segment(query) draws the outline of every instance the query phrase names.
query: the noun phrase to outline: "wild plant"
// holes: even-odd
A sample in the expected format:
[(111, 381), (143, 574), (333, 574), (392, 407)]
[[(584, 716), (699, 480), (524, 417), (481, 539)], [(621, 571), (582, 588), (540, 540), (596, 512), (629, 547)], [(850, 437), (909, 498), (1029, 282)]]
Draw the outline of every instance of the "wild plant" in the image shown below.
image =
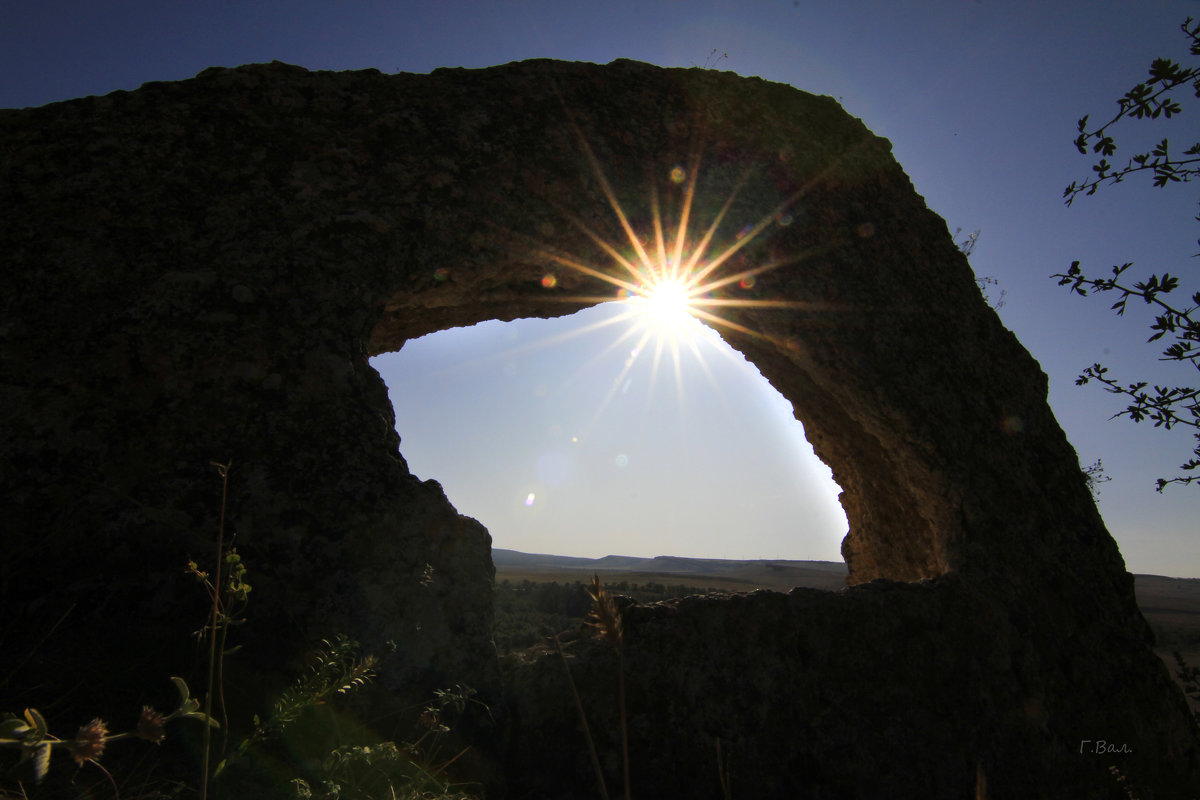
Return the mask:
[[(618, 694), (625, 800), (631, 800), (630, 782), (623, 651), (624, 631), (621, 611), (613, 597), (607, 591), (595, 573), (588, 591), (593, 602), (585, 623), (595, 629), (596, 636), (610, 643), (618, 655)], [(558, 653), (563, 662), (576, 704), (587, 743), (591, 760), (597, 779), (598, 787), (604, 800), (609, 800), (609, 794), (587, 717), (573, 675), (557, 634), (554, 639)]]
[(558, 635), (554, 634), (553, 639), (555, 643), (557, 653), (562, 661), (574, 699), (588, 747), (590, 759), (596, 776), (598, 786), (603, 800), (610, 800), (605, 779), (587, 717), (580, 695)]
[(1129, 800), (1141, 800), (1140, 796), (1133, 786), (1130, 785), (1126, 777), (1118, 767), (1114, 765), (1109, 767), (1109, 772), (1112, 776), (1115, 782), (1123, 791)]
[(625, 675), (623, 653), (624, 634), (622, 616), (614, 598), (608, 593), (595, 573), (589, 591), (593, 601), (588, 624), (596, 629), (598, 636), (612, 645), (618, 657), (618, 693), (623, 772), (625, 788), (625, 800), (631, 800), (626, 707)]
[[(227, 506), (229, 474), (233, 461), (222, 463), (214, 461), (210, 464), (217, 469), (222, 481), (222, 489), (217, 536), (214, 572), (211, 578), (207, 572), (202, 571), (194, 560), (189, 560), (186, 570), (205, 586), (210, 598), (209, 623), (196, 634), (201, 637), (207, 633), (209, 637), (209, 653), (207, 669), (207, 689), (204, 702), (204, 712), (211, 720), (214, 692), (219, 696), (224, 730), (228, 730), (228, 717), (224, 696), (224, 657), (240, 648), (225, 649), (229, 628), (245, 621), (241, 616), (246, 606), (251, 587), (245, 580), (246, 569), (235, 548), (225, 549), (225, 521)], [(200, 793), (202, 800), (207, 800), (212, 752), (211, 726), (205, 730), (203, 741)], [(228, 568), (223, 579), (222, 565)]]
[[(279, 695), (266, 718), (252, 717), (253, 730), (210, 770), (214, 754), (211, 731), (229, 729), (224, 689), (224, 659), (241, 648), (228, 646), (229, 629), (246, 622), (245, 614), (252, 586), (246, 581), (247, 567), (235, 547), (226, 547), (226, 510), (230, 464), (213, 462), (223, 482), (215, 564), (210, 574), (190, 559), (185, 570), (205, 587), (210, 603), (207, 621), (195, 636), (208, 637), (207, 692), (203, 701), (192, 697), (184, 679), (171, 677), (180, 697), (179, 705), (167, 715), (145, 705), (136, 726), (127, 732), (111, 733), (105, 720), (97, 719), (81, 727), (73, 738), (65, 739), (50, 734), (45, 717), (35, 708), (26, 708), (22, 716), (0, 714), (0, 748), (19, 750), (18, 764), (36, 785), (46, 776), (54, 751), (68, 753), (80, 767), (90, 764), (102, 772), (112, 786), (114, 797), (121, 795), (114, 777), (99, 763), (108, 743), (137, 738), (161, 744), (167, 723), (186, 717), (205, 722), (199, 795), (204, 800), (208, 797), (210, 780), (220, 777), (253, 748), (276, 738), (308, 712), (365, 686), (375, 678), (379, 659), (372, 655), (361, 656), (358, 643), (342, 635), (323, 641), (310, 655), (308, 669)], [(339, 744), (330, 750), (317, 769), (316, 788), (299, 776), (290, 782), (296, 797), (326, 800), (398, 800), (457, 800), (471, 796), (456, 790), (444, 774), (464, 753), (465, 749), (449, 757), (439, 752), (440, 738), (451, 729), (443, 720), (447, 710), (463, 713), (468, 705), (484, 705), (473, 698), (474, 690), (461, 684), (438, 692), (420, 716), (421, 733), (408, 743)], [(0, 800), (29, 799), (25, 784), (17, 782), (15, 795), (0, 787)], [(214, 704), (218, 706), (224, 726), (214, 718)]]
[[(213, 463), (218, 469), (223, 481), (216, 575), (211, 581), (194, 561), (188, 563), (188, 570), (206, 584), (212, 599), (212, 619), (206, 630), (213, 633), (209, 666), (208, 689), (203, 710), (199, 701), (191, 697), (187, 683), (179, 676), (171, 679), (180, 695), (179, 706), (169, 714), (164, 715), (145, 705), (134, 730), (122, 733), (110, 733), (104, 720), (97, 718), (79, 728), (73, 739), (63, 739), (52, 735), (42, 714), (33, 708), (27, 708), (21, 717), (8, 713), (0, 721), (0, 748), (20, 749), (18, 764), (26, 764), (33, 783), (39, 784), (48, 772), (52, 752), (58, 750), (68, 752), (80, 767), (90, 763), (106, 776), (116, 792), (116, 782), (99, 761), (108, 743), (133, 738), (140, 738), (158, 744), (164, 739), (166, 723), (179, 718), (191, 718), (205, 721), (205, 777), (212, 729), (222, 727), (212, 716), (213, 685), (220, 673), (220, 655), (224, 654), (225, 635), (229, 627), (240, 622), (237, 615), (244, 606), (250, 587), (244, 580), (245, 569), (235, 550), (224, 553), (224, 521), (230, 464)], [(222, 560), (227, 568), (227, 577), (223, 583), (221, 575)], [(206, 782), (202, 787), (202, 796), (206, 791)]]
[[(315, 790), (305, 778), (296, 777), (290, 782), (297, 798), (319, 797), (325, 800), (383, 798), (432, 798), (450, 800), (468, 796), (455, 793), (443, 774), (463, 753), (439, 762), (436, 744), (441, 735), (450, 730), (442, 721), (443, 712), (451, 707), (462, 713), (475, 691), (460, 685), (436, 693), (433, 703), (420, 715), (424, 730), (414, 742), (398, 745), (392, 742), (334, 746), (320, 764)], [(266, 718), (252, 716), (253, 729), (226, 755), (210, 770), (213, 747), (209, 735), (204, 740), (201, 799), (207, 799), (209, 779), (219, 779), (254, 748), (276, 739), (310, 711), (361, 688), (373, 680), (380, 660), (374, 655), (361, 656), (358, 642), (339, 634), (332, 640), (324, 640), (309, 655), (308, 669), (278, 696)], [(231, 463), (212, 462), (223, 482), (215, 567), (211, 576), (190, 560), (187, 571), (201, 581), (210, 597), (210, 620), (197, 635), (209, 637), (207, 713), (215, 696), (228, 729), (224, 689), (224, 660), (241, 646), (227, 647), (228, 630), (245, 622), (244, 616), (252, 586), (246, 581), (246, 567), (235, 547), (226, 548), (226, 511)], [(423, 586), (428, 582), (432, 568), (427, 566)], [(396, 644), (388, 641), (387, 646), (394, 652)]]
[(253, 716), (253, 729), (229, 755), (217, 764), (212, 777), (218, 777), (230, 766), (238, 761), (253, 747), (278, 737), (307, 710), (323, 704), (334, 696), (347, 694), (364, 686), (374, 678), (378, 659), (372, 655), (359, 657), (359, 643), (339, 634), (333, 641), (325, 640), (310, 656), (309, 669), (284, 691), (274, 703), (270, 714), (264, 720), (257, 715)]
[(719, 737), (716, 740), (716, 752), (718, 779), (724, 800), (732, 800), (732, 784), (729, 769), (729, 763), (728, 754), (722, 754), (721, 741)]
[(444, 717), (447, 711), (463, 714), (468, 704), (488, 708), (474, 698), (475, 691), (461, 683), (451, 688), (436, 691), (433, 702), (425, 707), (418, 722), (422, 732), (415, 740), (399, 744), (389, 741), (363, 745), (341, 746), (333, 749), (322, 762), (319, 776), (313, 783), (297, 777), (291, 783), (297, 800), (374, 800), (378, 798), (413, 800), (467, 800), (471, 795), (452, 784), (446, 776), (449, 768), (470, 749), (464, 748), (448, 758), (441, 753), (442, 737), (451, 730)]
[[(210, 596), (212, 608), (217, 612), (204, 627), (193, 634), (199, 639), (209, 634), (211, 645), (209, 661), (212, 667), (210, 696), (215, 692), (223, 726), (228, 729), (228, 715), (224, 693), (224, 657), (240, 651), (241, 645), (226, 647), (229, 628), (246, 623), (244, 615), (252, 587), (245, 579), (248, 570), (236, 548), (230, 548), (219, 561), (215, 576), (211, 578), (209, 573), (201, 570), (195, 561), (188, 561), (186, 572), (192, 575), (204, 585)], [(218, 589), (218, 582), (222, 581), (222, 561), (224, 569), (223, 585)]]
[[(110, 733), (106, 721), (97, 718), (80, 727), (73, 738), (65, 739), (52, 735), (42, 714), (33, 708), (27, 708), (21, 717), (8, 713), (0, 721), (0, 748), (19, 749), (20, 755), (17, 764), (26, 764), (33, 783), (39, 784), (48, 772), (53, 751), (68, 752), (79, 767), (89, 764), (103, 773), (116, 790), (116, 784), (111, 775), (99, 762), (108, 743), (137, 738), (157, 744), (164, 740), (166, 724), (177, 719), (189, 718), (208, 723), (208, 727), (217, 726), (216, 722), (200, 709), (200, 702), (191, 697), (186, 683), (181, 677), (171, 677), (180, 697), (179, 705), (166, 716), (149, 706), (143, 706), (138, 722), (132, 730), (119, 733)], [(18, 782), (21, 795), (25, 795), (24, 787)]]

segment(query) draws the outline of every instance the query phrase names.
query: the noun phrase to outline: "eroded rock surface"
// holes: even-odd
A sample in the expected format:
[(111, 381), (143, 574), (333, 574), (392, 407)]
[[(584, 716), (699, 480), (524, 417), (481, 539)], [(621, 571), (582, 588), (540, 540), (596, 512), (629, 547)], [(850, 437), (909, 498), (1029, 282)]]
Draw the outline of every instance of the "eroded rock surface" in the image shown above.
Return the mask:
[[(385, 387), (366, 359), (428, 332), (485, 320), (566, 314), (615, 293), (611, 283), (573, 263), (616, 277), (624, 273), (598, 241), (625, 242), (605, 190), (617, 197), (631, 225), (650, 242), (655, 197), (673, 220), (693, 175), (698, 232), (730, 201), (715, 238), (725, 246), (762, 227), (717, 273), (736, 277), (713, 291), (719, 298), (777, 303), (727, 307), (725, 336), (787, 397), (840, 486), (851, 530), (843, 546), (853, 589), (690, 601), (629, 611), (627, 660), (637, 795), (719, 797), (717, 739), (736, 794), (788, 797), (970, 796), (982, 775), (996, 797), (1119, 797), (1111, 765), (1146, 797), (1177, 797), (1200, 783), (1196, 727), (1148, 641), (1126, 569), (1089, 496), (1075, 456), (1046, 404), (1046, 377), (981, 299), (966, 261), (890, 155), (890, 147), (827, 98), (715, 71), (533, 61), (476, 71), (316, 73), (281, 64), (207, 70), (192, 80), (0, 114), (0, 350), (5, 431), (0, 466), (5, 552), (0, 574), (5, 654), (28, 652), (1, 689), (4, 709), (43, 704), (36, 691), (72, 685), (72, 703), (98, 714), (145, 699), (148, 684), (202, 662), (190, 634), (205, 622), (207, 596), (182, 570), (189, 557), (211, 561), (221, 517), (221, 482), (211, 462), (230, 463), (224, 532), (246, 559), (255, 588), (237, 669), (299, 664), (314, 640), (344, 632), (374, 650), (398, 643), (379, 671), (396, 694), (465, 681), (506, 712), (506, 737), (489, 743), (516, 796), (581, 797), (595, 791), (560, 661), (532, 657), (501, 678), (490, 639), (492, 566), (486, 529), (452, 509), (436, 483), (414, 479), (401, 456)], [(572, 647), (572, 666), (604, 736), (612, 737), (611, 651), (585, 641)], [(138, 674), (87, 669), (135, 652)], [(1127, 744), (1128, 754), (1079, 753), (1083, 741)]]

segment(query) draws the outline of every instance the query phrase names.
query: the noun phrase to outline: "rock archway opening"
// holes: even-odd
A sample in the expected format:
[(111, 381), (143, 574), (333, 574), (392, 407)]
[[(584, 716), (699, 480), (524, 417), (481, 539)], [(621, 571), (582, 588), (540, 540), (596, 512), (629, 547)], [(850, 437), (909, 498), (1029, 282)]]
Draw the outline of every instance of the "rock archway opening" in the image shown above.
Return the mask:
[(604, 303), (563, 318), (488, 322), (442, 331), (406, 343), (401, 350), (371, 359), (389, 387), (404, 456), (415, 475), (438, 480), (457, 509), (488, 527), (495, 548), (570, 556), (679, 556), (741, 560), (842, 561), (839, 548), (848, 526), (829, 467), (815, 455), (791, 406), (750, 363), (711, 328), (690, 317), (672, 319), (671, 309), (648, 311), (626, 303)]
[[(738, 125), (717, 125), (696, 108), (675, 110), (664, 141), (655, 146), (612, 134), (607, 119), (578, 117), (571, 98), (560, 97), (561, 124), (548, 132), (560, 161), (520, 160), (427, 212), (405, 252), (405, 281), (384, 291), (366, 343), (370, 357), (400, 350), (422, 337), (462, 326), (560, 317), (616, 305), (630, 306), (642, 338), (612, 337), (619, 366), (586, 399), (601, 412), (632, 401), (627, 394), (676, 398), (672, 413), (634, 415), (624, 429), (595, 437), (587, 424), (530, 418), (521, 427), (496, 423), (459, 448), (429, 445), (453, 465), (431, 471), (463, 512), (480, 517), (499, 534), (501, 513), (483, 514), (459, 498), (452, 474), (464, 468), (492, 495), (493, 507), (536, 521), (585, 470), (575, 454), (594, 446), (595, 504), (530, 541), (529, 549), (554, 552), (568, 529), (595, 524), (593, 553), (608, 554), (619, 548), (602, 542), (620, 532), (659, 531), (659, 540), (642, 535), (637, 544), (654, 554), (692, 549), (683, 533), (697, 506), (685, 497), (657, 504), (657, 516), (641, 510), (659, 494), (634, 477), (643, 466), (657, 476), (677, 476), (680, 493), (733, 498), (716, 524), (744, 542), (764, 499), (796, 495), (755, 486), (738, 491), (691, 457), (700, 442), (738, 442), (737, 429), (757, 416), (733, 412), (711, 425), (687, 425), (693, 399), (682, 389), (681, 362), (693, 356), (718, 397), (722, 389), (692, 338), (679, 332), (701, 320), (721, 332), (697, 337), (771, 382), (807, 428), (805, 436), (843, 490), (835, 517), (851, 584), (881, 578), (920, 580), (943, 574), (955, 563), (961, 513), (928, 449), (928, 419), (909, 418), (904, 404), (928, 405), (924, 387), (931, 376), (909, 374), (930, 352), (961, 349), (966, 339), (947, 342), (923, 320), (926, 296), (898, 283), (899, 268), (931, 257), (963, 260), (951, 242), (947, 253), (908, 252), (921, 241), (900, 209), (869, 215), (857, 197), (885, 191), (885, 151), (852, 128), (833, 154), (798, 150), (786, 140), (758, 142)], [(682, 439), (676, 460), (642, 459), (628, 451), (650, 431), (662, 436), (674, 429)], [(545, 381), (534, 375), (524, 403), (513, 397), (490, 406), (503, 415), (538, 407), (538, 392), (571, 394), (571, 380)], [(978, 301), (970, 270), (946, 270), (934, 289)], [(427, 428), (417, 407), (398, 414), (407, 459)], [(509, 462), (488, 463), (484, 456), (528, 450), (524, 474)], [(792, 508), (792, 531), (812, 524), (814, 514)], [(477, 388), (458, 388), (459, 396), (495, 401)], [(582, 370), (593, 364), (591, 355), (562, 359)], [(524, 480), (495, 497), (501, 476)], [(458, 419), (495, 418), (462, 408)], [(661, 531), (681, 531), (663, 542)]]

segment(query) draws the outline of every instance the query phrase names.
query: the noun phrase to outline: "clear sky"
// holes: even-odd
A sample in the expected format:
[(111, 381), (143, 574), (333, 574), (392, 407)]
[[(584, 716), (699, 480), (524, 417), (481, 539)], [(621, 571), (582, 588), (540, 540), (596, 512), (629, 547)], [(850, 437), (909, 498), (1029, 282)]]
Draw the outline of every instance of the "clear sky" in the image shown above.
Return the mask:
[[(1100, 508), (1132, 571), (1200, 578), (1200, 487), (1153, 491), (1153, 478), (1173, 475), (1192, 450), (1189, 436), (1107, 419), (1123, 405), (1097, 387), (1073, 385), (1081, 368), (1101, 360), (1119, 376), (1181, 385), (1197, 376), (1153, 364), (1159, 350), (1144, 343), (1149, 315), (1137, 307), (1119, 321), (1103, 301), (1074, 298), (1047, 277), (1078, 259), (1098, 274), (1115, 262), (1184, 274), (1189, 293), (1196, 290), (1196, 196), (1189, 184), (1160, 191), (1134, 180), (1065, 208), (1063, 186), (1089, 174), (1090, 161), (1073, 150), (1076, 120), (1086, 112), (1099, 120), (1159, 55), (1190, 61), (1178, 24), (1200, 11), (1200, 1), (1070, 2), (754, 0), (521, 1), (175, 0), (168, 2), (0, 0), (0, 108), (29, 106), (193, 76), (204, 68), (278, 60), (313, 68), (424, 72), (443, 66), (483, 67), (538, 56), (599, 63), (626, 57), (665, 66), (712, 66), (831, 96), (894, 146), (895, 155), (931, 208), (954, 230), (982, 231), (971, 265), (1007, 292), (1000, 315), (1050, 375), (1050, 403), (1085, 465), (1102, 458), (1110, 482), (1101, 485)], [(649, 346), (627, 366), (635, 341), (611, 304), (558, 320), (497, 323), (435, 334), (373, 362), (390, 387), (404, 454), (416, 475), (440, 480), (457, 508), (488, 526), (498, 547), (551, 553), (836, 559), (845, 524), (827, 469), (813, 458), (789, 407), (742, 358), (703, 334), (679, 365), (655, 371)], [(1194, 141), (1198, 109), (1193, 102), (1180, 119), (1139, 139)]]

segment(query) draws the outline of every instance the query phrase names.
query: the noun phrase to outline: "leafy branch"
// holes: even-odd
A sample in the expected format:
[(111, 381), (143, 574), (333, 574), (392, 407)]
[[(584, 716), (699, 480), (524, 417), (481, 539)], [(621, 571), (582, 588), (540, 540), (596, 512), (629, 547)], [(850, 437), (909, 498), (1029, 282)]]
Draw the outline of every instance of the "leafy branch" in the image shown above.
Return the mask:
[(378, 658), (372, 655), (360, 656), (359, 643), (339, 634), (333, 642), (323, 640), (320, 647), (312, 653), (309, 670), (284, 691), (274, 704), (270, 715), (265, 719), (253, 717), (254, 729), (227, 758), (218, 763), (213, 776), (218, 777), (232, 764), (244, 756), (252, 746), (278, 736), (308, 709), (324, 703), (333, 695), (345, 695), (362, 687), (374, 679)]
[[(1146, 171), (1152, 172), (1154, 186), (1161, 187), (1174, 182), (1186, 182), (1200, 172), (1200, 142), (1187, 147), (1180, 158), (1172, 156), (1168, 139), (1164, 138), (1152, 150), (1132, 156), (1124, 168), (1117, 169), (1107, 160), (1116, 154), (1117, 144), (1109, 129), (1123, 119), (1168, 119), (1182, 112), (1182, 105), (1171, 95), (1179, 88), (1190, 85), (1196, 97), (1200, 97), (1200, 67), (1185, 68), (1170, 59), (1157, 58), (1152, 62), (1147, 80), (1136, 85), (1118, 100), (1118, 112), (1099, 128), (1088, 130), (1089, 114), (1078, 120), (1078, 135), (1074, 141), (1076, 149), (1082, 154), (1092, 153), (1102, 156), (1092, 168), (1093, 176), (1070, 184), (1063, 192), (1068, 206), (1081, 194), (1092, 196), (1103, 183), (1117, 184), (1130, 174)], [(1191, 41), (1190, 50), (1192, 55), (1200, 55), (1200, 23), (1194, 24), (1190, 17), (1179, 27)]]
[[(1112, 278), (1090, 278), (1083, 274), (1077, 260), (1065, 274), (1056, 274), (1059, 284), (1084, 297), (1091, 291), (1103, 292), (1116, 291), (1120, 297), (1110, 307), (1119, 315), (1124, 315), (1130, 297), (1141, 298), (1145, 303), (1157, 306), (1159, 311), (1151, 328), (1154, 332), (1147, 341), (1158, 341), (1169, 333), (1174, 339), (1164, 350), (1161, 360), (1184, 362), (1200, 369), (1200, 320), (1192, 317), (1200, 306), (1200, 292), (1193, 293), (1191, 307), (1177, 307), (1162, 299), (1162, 295), (1168, 294), (1178, 288), (1179, 279), (1167, 273), (1128, 285), (1120, 282), (1121, 275), (1133, 264), (1129, 263), (1112, 267)], [(1124, 383), (1108, 376), (1108, 369), (1097, 362), (1084, 370), (1076, 380), (1076, 385), (1085, 385), (1093, 380), (1104, 385), (1107, 391), (1124, 396), (1130, 404), (1113, 417), (1124, 416), (1135, 422), (1150, 421), (1168, 431), (1178, 424), (1196, 428), (1194, 456), (1179, 467), (1186, 472), (1200, 468), (1200, 391), (1190, 387), (1151, 385), (1147, 380)], [(1156, 479), (1158, 492), (1173, 483), (1184, 485), (1200, 480), (1200, 475)]]
[[(1124, 168), (1116, 168), (1109, 160), (1118, 150), (1111, 128), (1123, 119), (1153, 120), (1181, 115), (1184, 106), (1174, 97), (1177, 90), (1190, 89), (1193, 96), (1200, 99), (1200, 67), (1184, 67), (1166, 58), (1153, 59), (1147, 80), (1134, 86), (1118, 100), (1118, 111), (1100, 127), (1088, 129), (1089, 116), (1079, 119), (1075, 146), (1080, 153), (1100, 156), (1088, 179), (1071, 183), (1063, 192), (1068, 207), (1077, 197), (1094, 195), (1101, 185), (1118, 183), (1131, 174), (1150, 171), (1154, 187), (1187, 182), (1200, 174), (1200, 141), (1175, 156), (1166, 137), (1148, 151), (1133, 155)], [(1090, 293), (1117, 292), (1117, 299), (1110, 308), (1122, 317), (1131, 298), (1139, 298), (1155, 310), (1149, 343), (1168, 338), (1160, 359), (1200, 370), (1200, 292), (1191, 293), (1190, 306), (1163, 299), (1181, 287), (1180, 278), (1165, 271), (1131, 283), (1121, 279), (1132, 263), (1112, 267), (1112, 277), (1092, 277), (1085, 274), (1076, 260), (1065, 273), (1054, 274), (1058, 284), (1083, 297)], [(1148, 421), (1167, 430), (1180, 426), (1193, 428), (1195, 441), (1193, 456), (1180, 466), (1185, 473), (1200, 469), (1200, 391), (1189, 386), (1153, 385), (1148, 381), (1123, 382), (1109, 376), (1107, 368), (1096, 362), (1077, 377), (1077, 386), (1096, 381), (1110, 392), (1122, 396), (1128, 405), (1113, 417), (1126, 417), (1134, 422)], [(1191, 55), (1200, 56), (1200, 25), (1189, 18), (1179, 27), (1189, 40)], [(1168, 485), (1200, 482), (1200, 473), (1155, 480), (1159, 493)]]

